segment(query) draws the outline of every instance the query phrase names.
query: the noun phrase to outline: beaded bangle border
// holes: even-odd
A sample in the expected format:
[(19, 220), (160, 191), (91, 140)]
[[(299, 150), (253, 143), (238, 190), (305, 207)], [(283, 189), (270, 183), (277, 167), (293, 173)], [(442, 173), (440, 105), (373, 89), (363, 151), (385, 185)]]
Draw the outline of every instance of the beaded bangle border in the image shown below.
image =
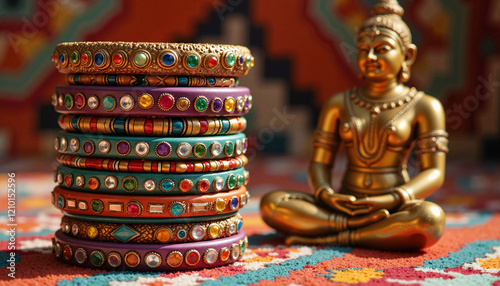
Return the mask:
[(226, 213), (222, 213), (214, 215), (201, 216), (197, 217), (176, 217), (156, 218), (126, 217), (115, 217), (97, 216), (93, 216), (71, 213), (63, 211), (62, 212), (66, 217), (91, 222), (113, 223), (126, 224), (159, 224), (188, 223), (193, 223), (230, 218), (238, 213), (238, 211), (234, 211)]
[(154, 196), (161, 196), (184, 195), (210, 193), (218, 192), (235, 189), (247, 184), (249, 180), (249, 172), (242, 167), (234, 170), (209, 173), (169, 174), (119, 172), (107, 172), (72, 168), (61, 165), (54, 171), (54, 179), (59, 185), (68, 189), (82, 192), (86, 192), (110, 194), (128, 194)]
[(181, 243), (217, 239), (231, 236), (236, 234), (240, 231), (243, 224), (241, 215), (237, 214), (234, 216), (219, 220), (214, 220), (203, 222), (172, 224), (129, 224), (113, 223), (91, 222), (70, 218), (66, 216), (62, 218), (61, 225), (62, 232), (74, 238), (97, 241), (108, 242), (135, 243)]
[(254, 64), (254, 60), (248, 48), (242, 46), (228, 45), (204, 44), (170, 43), (122, 42), (74, 42), (57, 44), (52, 59), (55, 66), (62, 73), (107, 74), (133, 74), (211, 76), (226, 76), (237, 77), (245, 75)]
[(100, 269), (138, 271), (165, 271), (198, 269), (225, 265), (239, 260), (243, 255), (248, 245), (248, 239), (242, 229), (238, 234), (225, 238), (208, 241), (174, 244), (126, 244), (88, 241), (73, 238), (66, 235), (59, 229), (52, 240), (53, 252), (57, 259), (71, 265)]
[(59, 116), (58, 123), (61, 128), (67, 131), (82, 133), (97, 133), (105, 135), (122, 135), (145, 136), (203, 136), (226, 135), (236, 134), (245, 130), (247, 126), (247, 120), (243, 117), (198, 117), (176, 118), (121, 117), (109, 116), (67, 115), (69, 114), (63, 114)]
[(137, 86), (142, 87), (146, 86), (167, 87), (235, 87), (239, 85), (239, 81), (237, 78), (229, 77), (204, 77), (176, 76), (144, 75), (120, 74), (69, 74), (65, 77), (69, 85), (85, 85), (89, 86), (93, 85), (100, 86)]
[(58, 113), (93, 115), (111, 115), (157, 116), (184, 117), (242, 115), (248, 113), (252, 106), (253, 98), (250, 94), (249, 89), (245, 87), (224, 88), (211, 87), (207, 88), (193, 87), (171, 87), (163, 88), (143, 87), (139, 88), (117, 87), (73, 86), (57, 86), (51, 101)]
[(186, 160), (217, 159), (238, 156), (246, 153), (248, 146), (248, 141), (244, 133), (238, 133), (230, 135), (203, 137), (121, 137), (106, 135), (99, 135), (68, 133), (62, 132), (55, 138), (54, 147), (59, 153), (94, 157), (136, 159), (151, 159)]
[(218, 172), (236, 169), (244, 166), (248, 163), (248, 159), (244, 154), (237, 157), (215, 160), (191, 161), (163, 161), (141, 160), (125, 160), (113, 159), (93, 158), (78, 156), (60, 154), (57, 158), (58, 162), (66, 166), (75, 168), (86, 169), (114, 171), (125, 172), (160, 173), (195, 173)]
[(226, 192), (214, 194), (183, 196), (154, 197), (148, 196), (120, 196), (105, 194), (98, 194), (77, 192), (68, 190), (61, 187), (55, 187), (52, 193), (52, 202), (54, 206), (64, 212), (94, 216), (156, 218), (197, 217), (232, 212), (239, 210), (248, 202), (249, 195), (245, 187), (243, 186), (238, 189)]

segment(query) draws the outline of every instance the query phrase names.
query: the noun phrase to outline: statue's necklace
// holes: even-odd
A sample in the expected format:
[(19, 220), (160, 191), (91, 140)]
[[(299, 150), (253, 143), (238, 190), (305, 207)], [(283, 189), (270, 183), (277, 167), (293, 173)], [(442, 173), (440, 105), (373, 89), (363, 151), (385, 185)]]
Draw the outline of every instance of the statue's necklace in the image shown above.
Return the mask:
[[(379, 99), (381, 100), (365, 98), (359, 89), (351, 93), (349, 97), (353, 103), (370, 111), (371, 116), (370, 120), (367, 147), (363, 142), (361, 134), (362, 134), (361, 124), (350, 104), (347, 105), (351, 116), (349, 125), (352, 126), (355, 134), (353, 141), (354, 146), (361, 161), (365, 162), (365, 164), (370, 165), (380, 160), (385, 152), (387, 143), (388, 135), (394, 133), (395, 129), (392, 124), (410, 109), (414, 106), (422, 94), (412, 87), (405, 93), (389, 100)], [(381, 127), (376, 141), (375, 127), (377, 120), (377, 116), (383, 111), (397, 108), (398, 107), (402, 108), (389, 118)], [(363, 148), (365, 154), (364, 156), (359, 148)]]
[(389, 109), (393, 109), (411, 101), (416, 94), (416, 89), (412, 87), (408, 89), (406, 93), (403, 94), (389, 100), (383, 99), (369, 99), (361, 92), (361, 88), (357, 89), (357, 92), (351, 94), (351, 98), (355, 104), (370, 111), (371, 117), (374, 118), (382, 111)]

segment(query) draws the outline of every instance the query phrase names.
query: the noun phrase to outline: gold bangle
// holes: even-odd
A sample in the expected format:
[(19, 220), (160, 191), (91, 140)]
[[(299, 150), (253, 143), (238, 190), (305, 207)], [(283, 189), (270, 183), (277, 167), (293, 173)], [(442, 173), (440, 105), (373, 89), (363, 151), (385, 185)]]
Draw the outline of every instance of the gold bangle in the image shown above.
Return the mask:
[(227, 237), (237, 234), (240, 230), (242, 226), (242, 218), (240, 213), (228, 218), (203, 222), (189, 223), (165, 224), (148, 224), (132, 223), (128, 224), (85, 221), (64, 216), (61, 222), (61, 230), (66, 234), (79, 239), (107, 242), (138, 243), (144, 244), (155, 243), (180, 243), (198, 241), (210, 240)]
[(401, 206), (403, 206), (407, 204), (411, 201), (415, 199), (414, 198), (408, 191), (401, 187), (397, 187), (395, 188), (394, 189), (394, 193), (398, 195), (401, 203)]
[(209, 76), (237, 77), (246, 75), (253, 64), (254, 60), (248, 48), (242, 46), (230, 45), (202, 44), (168, 43), (126, 42), (70, 42), (57, 45), (53, 54), (52, 60), (59, 72), (67, 74), (73, 73), (94, 74), (129, 74), (162, 75)]

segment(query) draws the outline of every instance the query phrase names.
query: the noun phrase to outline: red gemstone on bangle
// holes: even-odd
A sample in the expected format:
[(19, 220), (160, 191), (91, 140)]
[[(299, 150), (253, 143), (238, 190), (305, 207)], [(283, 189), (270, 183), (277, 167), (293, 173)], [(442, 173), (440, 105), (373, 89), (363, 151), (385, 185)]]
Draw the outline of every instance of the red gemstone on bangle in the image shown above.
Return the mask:
[(144, 124), (144, 131), (147, 135), (151, 135), (153, 132), (153, 121), (151, 119), (147, 119)]
[(113, 57), (113, 62), (118, 65), (119, 64), (121, 64), (123, 59), (123, 58), (121, 54), (115, 54)]
[(70, 174), (66, 174), (68, 175), (65, 175), (64, 180), (65, 185), (68, 187), (70, 187), (72, 185), (73, 181), (72, 176)]
[(160, 107), (165, 110), (171, 109), (174, 103), (174, 98), (172, 96), (168, 96), (168, 95), (160, 98), (159, 103)]
[(189, 192), (191, 189), (193, 185), (191, 181), (187, 179), (183, 179), (185, 180), (182, 180), (179, 186), (180, 190), (183, 192)]
[(213, 68), (214, 67), (218, 64), (218, 61), (216, 57), (214, 56), (213, 56), (209, 58), (208, 63), (209, 67)]
[(175, 162), (171, 162), (170, 165), (170, 172), (176, 172), (176, 164)]
[(203, 172), (204, 170), (204, 172), (209, 170), (210, 168), (210, 163), (205, 161), (206, 162), (203, 162), (204, 168)]
[(193, 172), (194, 170), (194, 164), (191, 162), (187, 162), (186, 164), (187, 168), (187, 172)]
[(199, 133), (200, 135), (205, 134), (208, 129), (208, 122), (204, 119), (200, 119), (200, 131)]
[(84, 63), (88, 61), (88, 56), (86, 54), (82, 54), (81, 59), (82, 62)]
[(64, 256), (67, 260), (70, 260), (72, 257), (72, 251), (69, 245), (65, 245), (63, 252)]
[(236, 165), (236, 162), (232, 159), (230, 160), (229, 161), (229, 169), (234, 169)]
[(202, 179), (199, 184), (198, 186), (198, 190), (201, 192), (206, 192), (210, 186), (210, 182), (206, 179)]
[(186, 260), (188, 264), (193, 265), (197, 263), (200, 259), (200, 257), (199, 253), (195, 251), (191, 251), (186, 257)]
[(78, 108), (82, 108), (84, 105), (85, 104), (84, 99), (82, 94), (79, 93), (75, 95), (74, 100), (75, 106)]
[(141, 211), (140, 212), (140, 207), (135, 203), (129, 203), (127, 206), (127, 211), (131, 216), (135, 216), (139, 215)]

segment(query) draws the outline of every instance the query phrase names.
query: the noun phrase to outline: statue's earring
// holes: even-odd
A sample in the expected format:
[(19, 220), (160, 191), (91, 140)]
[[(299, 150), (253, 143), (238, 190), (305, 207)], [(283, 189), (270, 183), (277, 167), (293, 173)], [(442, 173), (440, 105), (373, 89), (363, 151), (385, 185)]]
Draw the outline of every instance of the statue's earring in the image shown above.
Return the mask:
[(407, 82), (409, 80), (410, 76), (410, 71), (406, 63), (403, 63), (400, 75), (400, 81), (403, 82)]

